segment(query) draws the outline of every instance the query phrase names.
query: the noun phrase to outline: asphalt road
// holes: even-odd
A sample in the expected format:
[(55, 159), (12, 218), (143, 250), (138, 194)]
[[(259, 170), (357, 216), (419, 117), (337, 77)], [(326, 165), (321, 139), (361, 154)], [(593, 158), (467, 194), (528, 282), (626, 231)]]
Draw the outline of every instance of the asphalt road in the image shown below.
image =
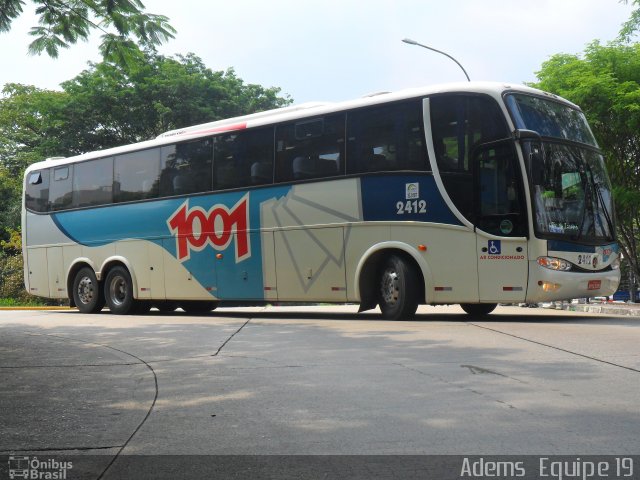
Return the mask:
[(74, 311), (0, 311), (0, 454), (100, 456), (87, 469), (85, 478), (132, 478), (117, 468), (128, 455), (468, 455), (632, 455), (640, 453), (640, 318), (604, 316), (562, 311), (500, 307), (488, 319), (470, 319), (457, 307), (421, 307), (416, 322), (388, 322), (375, 313), (356, 314), (356, 306), (221, 309), (208, 316), (166, 315), (155, 312), (142, 316), (84, 315)]

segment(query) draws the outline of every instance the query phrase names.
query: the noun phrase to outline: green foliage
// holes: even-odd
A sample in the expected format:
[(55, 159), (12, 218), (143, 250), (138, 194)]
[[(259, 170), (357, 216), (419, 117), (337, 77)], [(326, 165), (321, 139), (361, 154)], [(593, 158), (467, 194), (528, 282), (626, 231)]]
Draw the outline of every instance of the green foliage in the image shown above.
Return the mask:
[(581, 106), (603, 151), (614, 189), (614, 197), (618, 222), (618, 235), (624, 254), (640, 279), (640, 63), (640, 44), (626, 44), (615, 42), (603, 45), (594, 40), (586, 49), (583, 55), (556, 54), (544, 63), (540, 71), (536, 73), (539, 81), (531, 86), (557, 94)]
[(23, 264), (22, 256), (18, 254), (12, 255), (8, 255), (4, 253), (0, 253), (0, 306), (10, 307), (15, 306), (56, 305), (63, 305), (69, 302), (58, 300), (41, 298), (30, 295), (25, 289), (24, 283)]
[(230, 69), (225, 72), (213, 71), (205, 66), (200, 58), (193, 54), (168, 57), (147, 50), (126, 67), (110, 62), (94, 64), (73, 79), (62, 84), (63, 89), (69, 97), (65, 120), (67, 127), (63, 152), (67, 155), (150, 139), (167, 130), (279, 107), (289, 104), (291, 100), (279, 96), (280, 88), (264, 88), (258, 85), (246, 84)]
[(23, 265), (22, 256), (18, 255), (0, 255), (0, 298), (12, 298), (21, 301), (27, 301), (34, 298), (27, 293), (24, 286)]
[(22, 245), (22, 239), (20, 230), (7, 229), (7, 233), (9, 234), (9, 239), (0, 241), (0, 246), (6, 253), (11, 254), (17, 254), (21, 253)]
[[(140, 47), (147, 48), (159, 45), (173, 37), (176, 32), (165, 16), (145, 13), (143, 3), (138, 0), (31, 0), (36, 7), (36, 13), (39, 17), (39, 25), (32, 28), (30, 34), (35, 37), (29, 48), (29, 54), (39, 54), (46, 52), (50, 57), (57, 58), (60, 50), (80, 41), (86, 41), (94, 29), (103, 32), (100, 49), (105, 59), (127, 66), (134, 58), (139, 57)], [(0, 0), (0, 32), (9, 31), (13, 21), (23, 13), (24, 0)]]
[[(628, 21), (623, 24), (619, 33), (618, 40), (625, 42), (629, 42), (635, 33), (640, 29), (640, 0), (632, 0), (632, 4), (639, 6), (639, 8), (637, 8), (632, 12), (630, 17)], [(628, 0), (621, 0), (621, 4), (622, 3), (628, 4)]]

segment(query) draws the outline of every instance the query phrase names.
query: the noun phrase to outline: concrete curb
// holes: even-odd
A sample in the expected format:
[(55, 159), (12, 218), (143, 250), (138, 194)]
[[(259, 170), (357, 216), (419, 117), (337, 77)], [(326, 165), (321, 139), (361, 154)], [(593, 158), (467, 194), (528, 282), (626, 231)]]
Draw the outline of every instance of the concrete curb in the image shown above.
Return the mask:
[(590, 313), (627, 316), (640, 317), (640, 305), (636, 306), (621, 306), (605, 304), (571, 304), (563, 306), (563, 310)]

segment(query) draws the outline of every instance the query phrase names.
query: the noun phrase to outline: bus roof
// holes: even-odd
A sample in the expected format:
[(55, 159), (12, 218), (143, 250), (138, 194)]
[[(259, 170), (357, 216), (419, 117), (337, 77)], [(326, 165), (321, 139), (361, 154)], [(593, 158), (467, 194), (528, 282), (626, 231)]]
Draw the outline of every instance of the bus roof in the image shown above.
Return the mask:
[(407, 89), (394, 92), (383, 92), (367, 95), (358, 99), (339, 102), (310, 102), (217, 121), (206, 123), (166, 132), (151, 140), (86, 153), (70, 157), (55, 157), (30, 165), (25, 172), (49, 167), (53, 164), (60, 165), (150, 148), (206, 136), (216, 133), (228, 132), (263, 126), (346, 110), (441, 93), (482, 93), (497, 97), (506, 91), (516, 91), (545, 96), (577, 108), (577, 106), (558, 96), (523, 85), (492, 82), (461, 82), (457, 83), (436, 84), (431, 86)]

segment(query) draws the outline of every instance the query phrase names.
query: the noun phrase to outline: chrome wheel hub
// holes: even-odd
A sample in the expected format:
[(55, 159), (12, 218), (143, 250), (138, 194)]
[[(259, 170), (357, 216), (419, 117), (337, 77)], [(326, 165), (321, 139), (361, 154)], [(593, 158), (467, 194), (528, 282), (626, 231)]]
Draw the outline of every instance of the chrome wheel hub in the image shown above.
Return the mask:
[(128, 293), (127, 285), (125, 280), (122, 276), (117, 276), (112, 279), (109, 287), (110, 297), (111, 300), (114, 305), (118, 306), (122, 305), (125, 301), (127, 297)]
[(384, 271), (382, 276), (381, 289), (381, 293), (383, 301), (388, 305), (395, 305), (398, 301), (400, 293), (399, 286), (399, 280), (397, 272), (393, 269), (389, 268)]
[(89, 304), (94, 300), (95, 292), (94, 285), (92, 281), (89, 277), (84, 277), (78, 282), (77, 292), (79, 300), (84, 304)]

